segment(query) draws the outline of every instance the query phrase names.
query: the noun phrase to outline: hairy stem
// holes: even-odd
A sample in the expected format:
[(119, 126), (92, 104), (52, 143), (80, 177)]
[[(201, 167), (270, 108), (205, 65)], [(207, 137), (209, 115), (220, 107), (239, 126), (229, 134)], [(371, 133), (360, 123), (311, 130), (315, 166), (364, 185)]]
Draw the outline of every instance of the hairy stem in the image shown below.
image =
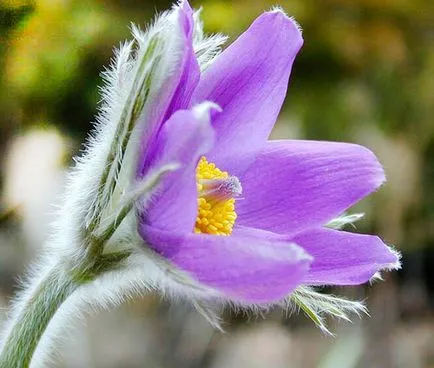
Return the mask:
[(116, 253), (92, 255), (90, 254), (77, 262), (78, 264), (72, 265), (67, 262), (59, 262), (54, 266), (50, 270), (39, 283), (32, 293), (27, 294), (24, 300), (19, 304), (20, 308), (12, 320), (11, 328), (4, 340), (0, 356), (0, 368), (28, 368), (38, 344), (55, 314), (68, 297), (72, 295), (77, 288), (84, 284), (92, 281), (105, 272), (114, 271), (122, 267), (123, 261), (130, 256), (131, 251), (121, 251)]
[(8, 335), (5, 339), (2, 350), (0, 354), (0, 368), (25, 368), (29, 367), (32, 357), (41, 338), (53, 316), (62, 304), (77, 288), (80, 285), (59, 266), (54, 266), (41, 282), (32, 294), (28, 295), (27, 299), (23, 305), (22, 309), (15, 318), (11, 329)]

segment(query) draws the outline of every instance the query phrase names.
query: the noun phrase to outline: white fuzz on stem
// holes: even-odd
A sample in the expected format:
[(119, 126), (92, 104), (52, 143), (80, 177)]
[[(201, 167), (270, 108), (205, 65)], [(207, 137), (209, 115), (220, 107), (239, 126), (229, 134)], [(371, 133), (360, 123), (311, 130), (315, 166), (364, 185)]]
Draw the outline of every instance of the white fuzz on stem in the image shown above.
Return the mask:
[(220, 53), (223, 44), (227, 41), (228, 37), (222, 34), (206, 35), (203, 30), (203, 23), (200, 18), (201, 10), (201, 9), (195, 12), (194, 17), (195, 28), (193, 34), (194, 50), (202, 72), (210, 65)]
[[(138, 254), (137, 219), (133, 212), (137, 197), (148, 198), (164, 174), (177, 168), (176, 163), (165, 166), (151, 173), (140, 182), (136, 180), (137, 163), (142, 149), (140, 145), (143, 133), (155, 119), (161, 103), (170, 96), (171, 80), (182, 63), (183, 42), (179, 7), (174, 7), (172, 11), (162, 14), (145, 33), (133, 26), (134, 40), (121, 45), (109, 69), (103, 73), (105, 84), (101, 89), (102, 101), (96, 127), (81, 158), (77, 159), (75, 168), (70, 173), (64, 199), (53, 228), (52, 236), (45, 246), (45, 256), (28, 276), (21, 295), (13, 303), (12, 312), (4, 329), (0, 354), (0, 368), (44, 366), (58, 339), (57, 333), (74, 324), (68, 322), (69, 318), (76, 318), (87, 310), (102, 308), (117, 304), (127, 298), (139, 295), (158, 286), (172, 288), (162, 268), (142, 251)], [(204, 61), (208, 62), (218, 53), (216, 46), (211, 53), (202, 49), (220, 42), (221, 38), (208, 41), (199, 33), (198, 38), (198, 51)]]
[(351, 322), (350, 316), (355, 315), (368, 314), (366, 307), (362, 302), (348, 300), (344, 298), (321, 293), (310, 287), (303, 286), (297, 288), (285, 302), (284, 306), (289, 311), (296, 309), (300, 309), (325, 333), (329, 335), (333, 335), (327, 327), (325, 320), (325, 316), (331, 316)]

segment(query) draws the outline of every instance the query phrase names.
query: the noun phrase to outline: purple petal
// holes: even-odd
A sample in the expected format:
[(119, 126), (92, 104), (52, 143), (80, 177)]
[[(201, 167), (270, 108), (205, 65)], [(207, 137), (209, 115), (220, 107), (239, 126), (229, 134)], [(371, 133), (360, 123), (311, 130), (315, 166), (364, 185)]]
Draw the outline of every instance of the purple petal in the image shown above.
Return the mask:
[(285, 297), (300, 284), (308, 269), (312, 258), (299, 247), (289, 242), (269, 237), (266, 232), (249, 229), (230, 236), (219, 236), (196, 234), (178, 234), (160, 231), (143, 225), (139, 231), (146, 243), (181, 269), (187, 272), (195, 279), (226, 294), (231, 299), (239, 302), (256, 303), (266, 303), (278, 301)]
[(175, 92), (172, 98), (171, 104), (166, 112), (165, 121), (176, 111), (182, 109), (187, 109), (191, 107), (191, 97), (200, 79), (200, 70), (193, 47), (193, 34), (194, 28), (193, 11), (187, 1), (183, 1), (180, 5), (180, 21), (185, 39), (185, 46), (183, 63), (180, 69), (182, 73)]
[(374, 236), (357, 234), (328, 229), (315, 229), (298, 235), (291, 240), (299, 245), (314, 257), (314, 261), (308, 273), (302, 282), (311, 285), (355, 285), (367, 282), (372, 278), (375, 273), (384, 269), (394, 269), (399, 268), (399, 259), (398, 255), (382, 242), (378, 237)]
[(158, 190), (144, 206), (144, 211), (141, 215), (142, 221), (156, 228), (171, 231), (192, 232), (197, 214), (197, 203), (196, 168), (199, 158), (209, 150), (212, 145), (214, 134), (209, 123), (209, 112), (215, 105), (204, 103), (191, 111), (181, 110), (175, 113), (164, 125), (156, 141), (156, 148), (153, 154), (152, 167), (158, 168), (171, 163), (176, 163), (180, 165), (179, 169), (164, 176)]
[(217, 141), (215, 148), (209, 155), (210, 159), (218, 165), (226, 164), (225, 168), (230, 170), (231, 161), (242, 151), (251, 151), (253, 147), (262, 146), (270, 134), (279, 112), (286, 94), (289, 77), (294, 59), (303, 42), (300, 31), (295, 23), (280, 11), (273, 11), (260, 16), (245, 33), (240, 36), (229, 48), (225, 50), (205, 72), (193, 96), (193, 100), (198, 101), (209, 100), (215, 102), (223, 109), (223, 113), (213, 120), (213, 126), (216, 132)]
[(236, 205), (238, 217), (237, 223), (244, 226), (259, 228), (279, 233), (292, 234), (325, 224), (380, 186), (385, 179), (383, 169), (372, 152), (361, 146), (353, 144), (313, 141), (269, 141), (255, 161), (240, 179), (243, 187), (243, 199), (238, 201)]
[(146, 124), (144, 133), (141, 140), (141, 153), (138, 168), (138, 176), (140, 177), (146, 174), (153, 155), (154, 145), (154, 140), (165, 121), (176, 111), (182, 109), (187, 109), (191, 107), (191, 96), (199, 81), (200, 75), (199, 66), (193, 48), (193, 31), (194, 27), (193, 12), (188, 3), (184, 1), (174, 11), (178, 15), (178, 19), (181, 32), (173, 35), (174, 39), (180, 38), (181, 41), (171, 41), (178, 44), (177, 49), (171, 50), (171, 57), (175, 58), (171, 69), (166, 71), (169, 76), (163, 89), (165, 93), (158, 97), (156, 103), (151, 107), (151, 121)]

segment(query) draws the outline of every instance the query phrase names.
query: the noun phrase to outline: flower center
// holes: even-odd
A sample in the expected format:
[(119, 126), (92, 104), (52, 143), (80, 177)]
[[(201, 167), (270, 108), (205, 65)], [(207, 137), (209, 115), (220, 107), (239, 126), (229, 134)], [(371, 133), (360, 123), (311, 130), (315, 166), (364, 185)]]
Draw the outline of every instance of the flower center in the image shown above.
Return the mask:
[(222, 171), (213, 164), (208, 162), (204, 155), (199, 162), (196, 171), (196, 176), (198, 195), (198, 214), (196, 221), (194, 232), (199, 233), (227, 236), (231, 234), (237, 215), (235, 211), (235, 197), (242, 193), (242, 187), (237, 177), (231, 176), (226, 172)]

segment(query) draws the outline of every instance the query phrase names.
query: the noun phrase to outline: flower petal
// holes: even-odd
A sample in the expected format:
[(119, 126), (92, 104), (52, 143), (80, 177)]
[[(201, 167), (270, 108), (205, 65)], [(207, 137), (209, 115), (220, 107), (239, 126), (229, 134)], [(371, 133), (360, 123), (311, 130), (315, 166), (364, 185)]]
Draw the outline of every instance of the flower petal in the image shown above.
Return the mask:
[(398, 254), (387, 246), (376, 236), (356, 234), (329, 229), (315, 229), (298, 235), (291, 240), (299, 245), (314, 257), (314, 261), (308, 273), (302, 282), (311, 285), (355, 285), (367, 282), (378, 272), (384, 269), (388, 270), (399, 268), (399, 258)]
[(285, 297), (296, 287), (305, 276), (312, 258), (298, 246), (289, 242), (277, 239), (273, 236), (268, 236), (266, 232), (253, 229), (245, 229), (237, 234), (229, 236), (218, 236), (188, 233), (184, 234), (178, 234), (161, 231), (142, 224), (139, 231), (145, 242), (156, 251), (200, 282), (222, 292), (231, 299), (243, 303), (269, 303), (278, 301)]
[(181, 231), (192, 232), (197, 214), (197, 205), (196, 168), (199, 158), (209, 150), (212, 145), (214, 134), (209, 122), (210, 110), (216, 107), (210, 103), (204, 103), (191, 110), (179, 110), (165, 123), (156, 140), (156, 147), (152, 155), (151, 167), (156, 168), (173, 163), (181, 165), (179, 169), (164, 176), (157, 192), (145, 203), (141, 218), (143, 222), (159, 229), (171, 231)]
[[(161, 71), (161, 75), (157, 78), (161, 84), (159, 93), (153, 100), (153, 105), (145, 106), (145, 110), (140, 119), (144, 128), (141, 140), (141, 151), (138, 163), (137, 173), (139, 177), (143, 176), (149, 168), (149, 159), (153, 156), (154, 144), (154, 140), (165, 121), (176, 111), (182, 109), (187, 109), (191, 107), (191, 96), (199, 81), (200, 75), (199, 66), (193, 48), (193, 35), (194, 27), (193, 12), (187, 1), (183, 1), (179, 6), (175, 7), (167, 18), (167, 24), (170, 21), (175, 23), (176, 27), (169, 28), (163, 24), (161, 28), (166, 29), (163, 40), (167, 45), (166, 58), (169, 62), (158, 67)], [(147, 121), (146, 125), (142, 121)]]
[(243, 187), (243, 199), (238, 201), (236, 205), (238, 217), (237, 224), (245, 226), (259, 228), (279, 233), (292, 234), (325, 224), (380, 186), (385, 179), (383, 169), (372, 152), (359, 145), (343, 143), (312, 141), (269, 141), (254, 162), (240, 179)]
[(187, 109), (191, 107), (191, 97), (200, 79), (200, 72), (199, 65), (194, 52), (193, 45), (194, 20), (193, 17), (194, 14), (187, 0), (180, 3), (180, 21), (183, 31), (183, 36), (185, 39), (185, 45), (183, 63), (180, 69), (182, 72), (176, 89), (172, 98), (171, 104), (166, 112), (166, 116), (164, 120), (166, 120), (176, 111), (182, 109)]
[(222, 53), (204, 73), (198, 86), (193, 95), (193, 100), (197, 101), (210, 100), (222, 107), (223, 113), (213, 120), (213, 126), (216, 131), (217, 142), (215, 147), (208, 157), (219, 166), (224, 162), (229, 162), (228, 157), (232, 158), (239, 153), (264, 144), (270, 133), (276, 120), (286, 94), (289, 77), (294, 59), (303, 42), (300, 31), (295, 23), (279, 10), (262, 14), (253, 24), (250, 28)]

